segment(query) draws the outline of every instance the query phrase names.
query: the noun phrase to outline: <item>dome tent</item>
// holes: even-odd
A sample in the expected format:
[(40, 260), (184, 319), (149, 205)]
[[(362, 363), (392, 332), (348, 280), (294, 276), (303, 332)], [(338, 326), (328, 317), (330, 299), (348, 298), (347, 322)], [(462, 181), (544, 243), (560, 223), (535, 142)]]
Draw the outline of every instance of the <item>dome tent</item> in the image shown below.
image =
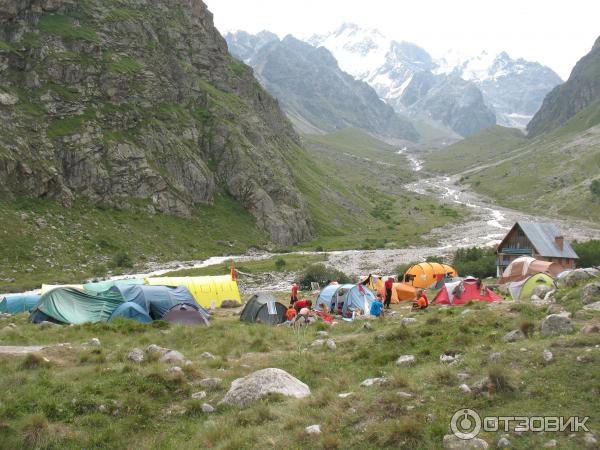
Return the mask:
[(473, 301), (495, 302), (504, 300), (503, 298), (486, 287), (482, 285), (480, 280), (472, 277), (468, 277), (462, 280), (445, 283), (432, 302), (434, 304), (438, 304), (461, 305)]
[(543, 261), (530, 257), (520, 257), (517, 258), (509, 264), (502, 274), (502, 276), (498, 281), (499, 284), (524, 280), (537, 273), (545, 273), (553, 277), (554, 277), (564, 271), (564, 269), (559, 263)]
[(371, 303), (376, 300), (375, 294), (366, 286), (350, 284), (339, 285), (329, 285), (324, 288), (319, 295), (316, 302), (315, 308), (320, 309), (321, 305), (325, 304), (330, 312), (340, 313), (344, 316), (348, 315), (348, 311), (354, 309), (362, 309), (364, 314), (369, 314)]
[[(164, 286), (130, 285), (117, 285), (115, 288), (121, 293), (127, 302), (132, 302), (137, 304), (143, 308), (153, 320), (162, 320), (169, 310), (179, 303), (187, 303), (199, 307), (189, 290), (183, 286), (174, 287)], [(209, 317), (209, 312), (203, 309), (203, 314)]]
[(244, 306), (240, 316), (240, 320), (253, 323), (261, 323), (270, 325), (274, 325), (285, 322), (287, 309), (285, 305), (280, 302), (269, 293), (262, 292), (253, 295)]
[(148, 323), (152, 322), (152, 318), (149, 316), (147, 311), (141, 306), (133, 302), (125, 302), (115, 309), (109, 319), (109, 321), (112, 321), (119, 317), (133, 320), (142, 323)]
[(553, 278), (547, 274), (543, 273), (538, 273), (526, 279), (508, 284), (508, 288), (513, 299), (516, 300), (529, 300), (533, 294), (536, 287), (541, 285), (546, 286), (551, 289), (555, 289), (555, 283)]
[(184, 303), (179, 303), (174, 306), (165, 314), (164, 319), (166, 321), (172, 323), (184, 325), (198, 325), (209, 326), (208, 317), (203, 314), (203, 310), (194, 304)]
[(446, 281), (453, 278), (458, 277), (457, 271), (450, 265), (433, 262), (425, 262), (411, 266), (404, 275), (404, 283), (411, 285), (418, 288), (441, 288)]
[(16, 314), (24, 312), (29, 312), (33, 311), (39, 302), (41, 296), (36, 294), (10, 294), (0, 298), (0, 312), (11, 314)]

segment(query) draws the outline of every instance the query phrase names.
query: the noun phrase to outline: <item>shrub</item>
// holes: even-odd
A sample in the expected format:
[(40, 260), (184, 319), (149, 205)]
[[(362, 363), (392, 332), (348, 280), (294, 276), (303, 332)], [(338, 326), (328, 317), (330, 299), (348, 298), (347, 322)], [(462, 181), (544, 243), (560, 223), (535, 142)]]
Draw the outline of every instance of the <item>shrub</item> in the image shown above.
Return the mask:
[(133, 267), (133, 263), (130, 257), (127, 252), (121, 252), (117, 254), (116, 254), (113, 260), (114, 264), (116, 267), (125, 268), (131, 268)]
[(585, 267), (600, 266), (600, 240), (591, 240), (584, 242), (573, 242), (572, 246), (575, 251), (579, 255), (578, 266)]
[(336, 281), (342, 284), (351, 282), (351, 278), (339, 270), (323, 265), (325, 264), (312, 264), (305, 269), (299, 281), (299, 283), (302, 289), (311, 289), (311, 282), (316, 282), (322, 286), (331, 281)]
[(38, 354), (30, 353), (26, 357), (21, 364), (21, 369), (36, 369), (40, 367), (47, 366), (48, 364), (44, 357)]
[(454, 253), (453, 260), (453, 266), (461, 276), (472, 275), (481, 278), (496, 276), (496, 256), (494, 248), (470, 247), (472, 248), (459, 249)]
[(37, 414), (26, 417), (24, 421), (22, 431), (23, 438), (29, 448), (36, 448), (45, 446), (48, 439), (49, 423), (45, 416)]
[(596, 202), (600, 202), (600, 179), (596, 179), (595, 181), (594, 179), (590, 185), (590, 191), (592, 195), (593, 200)]
[(275, 262), (275, 267), (277, 271), (282, 271), (283, 269), (286, 265), (286, 261), (282, 258), (278, 258)]

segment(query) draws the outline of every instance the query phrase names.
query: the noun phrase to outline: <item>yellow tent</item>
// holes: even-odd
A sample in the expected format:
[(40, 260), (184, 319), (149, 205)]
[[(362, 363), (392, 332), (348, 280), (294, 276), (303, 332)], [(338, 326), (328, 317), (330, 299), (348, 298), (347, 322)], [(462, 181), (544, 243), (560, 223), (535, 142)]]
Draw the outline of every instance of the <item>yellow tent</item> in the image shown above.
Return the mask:
[(424, 263), (417, 264), (408, 269), (404, 276), (404, 282), (419, 288), (430, 288), (443, 281), (444, 278), (448, 278), (457, 277), (458, 275), (455, 269), (451, 266), (434, 262), (426, 262)]
[(58, 285), (56, 285), (42, 284), (42, 286), (40, 294), (43, 295), (48, 292), (54, 289), (59, 288), (73, 288), (82, 290), (84, 289), (84, 285), (80, 284)]
[(221, 276), (176, 277), (158, 277), (146, 278), (145, 280), (148, 285), (179, 286), (184, 286), (190, 291), (194, 298), (201, 306), (209, 308), (215, 307), (219, 307), (224, 300), (234, 300), (241, 304), (241, 300), (236, 280), (232, 280), (231, 274)]

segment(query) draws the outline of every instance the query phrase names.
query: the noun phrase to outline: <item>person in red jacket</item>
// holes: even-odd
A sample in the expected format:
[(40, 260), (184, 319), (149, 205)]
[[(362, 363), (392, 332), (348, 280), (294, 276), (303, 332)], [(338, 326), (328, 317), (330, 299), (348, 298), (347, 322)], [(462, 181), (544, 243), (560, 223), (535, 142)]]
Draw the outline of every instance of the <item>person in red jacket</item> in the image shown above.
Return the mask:
[(297, 312), (299, 312), (302, 308), (306, 308), (310, 309), (312, 307), (312, 303), (310, 300), (306, 299), (300, 299), (302, 300), (297, 300), (293, 305)]
[(385, 281), (384, 285), (385, 289), (385, 309), (390, 309), (390, 305), (392, 297), (392, 290), (394, 282), (394, 278), (390, 277)]
[(297, 283), (293, 283), (291, 288), (291, 292), (290, 305), (292, 305), (292, 307), (297, 300), (298, 302), (298, 292), (299, 286)]
[(419, 289), (416, 294), (416, 300), (413, 304), (412, 309), (415, 310), (422, 310), (426, 309), (429, 305), (429, 303), (426, 295), (423, 289)]

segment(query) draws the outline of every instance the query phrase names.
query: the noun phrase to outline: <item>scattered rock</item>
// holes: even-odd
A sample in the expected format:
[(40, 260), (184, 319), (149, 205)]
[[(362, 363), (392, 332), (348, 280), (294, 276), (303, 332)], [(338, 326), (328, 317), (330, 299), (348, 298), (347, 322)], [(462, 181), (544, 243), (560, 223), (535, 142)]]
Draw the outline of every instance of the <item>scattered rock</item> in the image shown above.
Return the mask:
[(11, 106), (16, 104), (18, 101), (18, 97), (10, 93), (6, 92), (0, 91), (0, 104), (7, 106)]
[(283, 370), (276, 368), (267, 368), (252, 373), (242, 378), (237, 379), (233, 381), (229, 390), (221, 402), (225, 404), (245, 406), (271, 393), (276, 393), (295, 398), (304, 398), (311, 394), (310, 389), (307, 385)]
[(573, 287), (580, 281), (588, 279), (592, 277), (589, 273), (584, 270), (580, 269), (576, 269), (565, 276), (559, 280), (560, 284), (569, 287)]
[(181, 367), (177, 366), (173, 366), (173, 367), (167, 369), (167, 372), (176, 375), (183, 375), (183, 371)]
[(547, 448), (552, 448), (557, 447), (557, 440), (553, 439), (544, 444), (544, 447)]
[(526, 337), (524, 333), (519, 329), (515, 330), (513, 330), (506, 334), (503, 339), (506, 342), (513, 342), (526, 339)]
[(98, 412), (102, 413), (106, 413), (108, 409), (104, 404), (102, 404), (98, 406)]
[(502, 448), (509, 448), (511, 447), (511, 443), (510, 442), (507, 438), (503, 437), (498, 441), (497, 446), (497, 448), (501, 449)]
[(443, 353), (440, 357), (440, 361), (444, 363), (452, 363), (459, 359), (460, 355), (456, 352), (452, 350), (453, 351), (447, 351)]
[(305, 428), (306, 433), (313, 434), (320, 434), (321, 432), (320, 425), (316, 424), (314, 425), (312, 425)]
[(461, 384), (459, 387), (460, 391), (466, 394), (472, 392), (470, 387), (466, 384)]
[(591, 357), (590, 357), (587, 355), (576, 356), (576, 360), (581, 363), (588, 363), (592, 361)]
[(591, 433), (585, 433), (584, 438), (584, 443), (589, 447), (596, 447), (596, 446), (598, 443), (598, 441), (596, 437)]
[(581, 299), (583, 304), (588, 304), (600, 301), (600, 282), (592, 282), (583, 287), (581, 291)]
[(585, 305), (583, 309), (586, 310), (596, 311), (600, 311), (600, 301), (596, 302)]
[(204, 387), (213, 389), (218, 387), (220, 385), (222, 380), (219, 378), (208, 378), (200, 380), (199, 384)]
[(211, 413), (215, 412), (215, 408), (211, 405), (207, 403), (203, 403), (205, 404), (202, 404), (201, 408), (204, 413)]
[(524, 348), (520, 348), (520, 351), (523, 352), (528, 352), (528, 349), (523, 347)]
[(408, 317), (404, 317), (406, 318), (402, 318), (401, 322), (406, 325), (408, 325), (413, 324), (417, 322), (417, 320), (416, 318)]
[(475, 393), (479, 394), (488, 391), (488, 388), (491, 382), (492, 381), (488, 378), (490, 377), (486, 377), (471, 385), (471, 390)]
[(545, 300), (548, 293), (552, 291), (552, 288), (548, 286), (544, 285), (539, 285), (534, 288), (532, 292), (532, 295), (536, 295), (538, 298), (543, 299)]
[(326, 340), (324, 339), (316, 339), (311, 345), (311, 347), (321, 347), (325, 344)]
[(478, 438), (474, 438), (469, 440), (463, 440), (454, 435), (445, 435), (443, 439), (443, 448), (447, 450), (484, 450), (489, 448), (487, 442), (482, 439)]
[(362, 329), (368, 331), (372, 330), (372, 324), (371, 326), (370, 322), (365, 322), (362, 327)]
[(546, 348), (543, 352), (543, 358), (546, 363), (550, 362), (553, 360), (553, 356), (552, 352), (547, 349)]
[(241, 304), (235, 300), (223, 300), (221, 304), (221, 308), (227, 309), (228, 308), (236, 308), (241, 306)]
[(160, 362), (173, 363), (184, 363), (186, 362), (186, 358), (179, 352), (175, 350), (169, 350), (160, 358)]
[(326, 344), (327, 348), (331, 350), (335, 350), (337, 346), (336, 345), (335, 341), (332, 339), (327, 339)]
[(201, 355), (202, 358), (207, 359), (216, 359), (216, 358), (212, 353), (208, 352), (203, 352)]
[(596, 325), (587, 325), (583, 327), (581, 331), (584, 334), (593, 334), (600, 333), (600, 327), (599, 327)]
[(502, 353), (500, 352), (494, 352), (489, 355), (488, 360), (490, 363), (494, 363), (498, 362), (501, 358), (502, 357)]
[(374, 378), (369, 378), (364, 380), (360, 385), (362, 387), (367, 387), (371, 386), (375, 384), (381, 384), (385, 383), (385, 378), (383, 377), (378, 377)]
[(396, 364), (400, 366), (408, 366), (413, 365), (416, 361), (416, 359), (414, 355), (402, 355), (396, 360)]
[(352, 395), (354, 393), (350, 392), (347, 392), (349, 393), (342, 393), (338, 394), (338, 397), (341, 398), (346, 398)]
[(91, 338), (88, 342), (89, 345), (94, 346), (100, 346), (101, 344), (100, 340), (97, 338)]
[(541, 327), (541, 331), (544, 336), (549, 337), (547, 336), (569, 334), (573, 332), (573, 328), (568, 317), (564, 314), (551, 314), (545, 318), (542, 322)]
[(204, 399), (207, 395), (208, 394), (204, 391), (200, 391), (198, 392), (192, 393), (191, 398), (197, 400)]
[(399, 396), (403, 398), (412, 398), (413, 396), (413, 394), (406, 392), (400, 391), (396, 394)]
[(142, 350), (138, 348), (135, 348), (130, 351), (128, 355), (128, 359), (137, 363), (139, 363), (143, 362), (144, 358), (144, 354)]
[(538, 302), (538, 303), (542, 301), (542, 300), (538, 295), (534, 294), (530, 297), (530, 300), (533, 302)]
[(45, 329), (54, 327), (60, 325), (56, 323), (48, 321), (41, 321), (39, 325), (41, 329)]
[(169, 350), (169, 349), (162, 347), (159, 346), (154, 344), (150, 344), (146, 349), (146, 352), (149, 353), (157, 353), (163, 355), (170, 351)]
[(330, 336), (328, 335), (330, 334), (326, 331), (319, 331), (318, 330), (317, 335), (324, 337)]

